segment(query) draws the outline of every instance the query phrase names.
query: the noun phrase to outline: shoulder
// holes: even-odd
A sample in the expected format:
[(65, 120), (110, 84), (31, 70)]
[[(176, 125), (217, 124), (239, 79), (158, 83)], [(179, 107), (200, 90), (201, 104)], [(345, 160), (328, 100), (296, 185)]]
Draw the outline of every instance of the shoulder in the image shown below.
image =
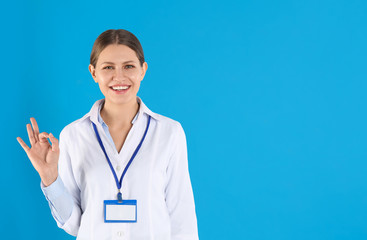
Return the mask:
[(89, 112), (79, 119), (76, 120), (70, 123), (63, 128), (60, 134), (60, 139), (64, 137), (65, 138), (72, 136), (74, 137), (85, 133), (86, 131), (88, 132), (90, 131), (91, 123), (91, 119), (95, 119), (93, 120), (96, 121), (98, 112), (100, 106), (103, 102), (104, 101), (102, 98), (101, 100), (97, 100), (93, 105)]
[(169, 117), (157, 113), (150, 110), (144, 103), (141, 98), (138, 98), (138, 102), (141, 104), (141, 108), (144, 113), (152, 117), (158, 129), (165, 131), (168, 133), (174, 133), (179, 131), (183, 131), (181, 123)]
[(171, 140), (184, 137), (182, 138), (185, 138), (185, 135), (184, 130), (181, 123), (178, 121), (169, 117), (161, 115), (161, 114), (154, 113), (151, 115), (154, 120), (155, 118), (156, 126), (159, 130), (164, 132), (166, 136), (170, 136), (172, 137)]
[(70, 139), (73, 135), (74, 137), (77, 135), (83, 134), (83, 132), (90, 129), (91, 122), (88, 115), (88, 117), (87, 117), (85, 116), (72, 122), (65, 126), (62, 130), (60, 134), (60, 139)]

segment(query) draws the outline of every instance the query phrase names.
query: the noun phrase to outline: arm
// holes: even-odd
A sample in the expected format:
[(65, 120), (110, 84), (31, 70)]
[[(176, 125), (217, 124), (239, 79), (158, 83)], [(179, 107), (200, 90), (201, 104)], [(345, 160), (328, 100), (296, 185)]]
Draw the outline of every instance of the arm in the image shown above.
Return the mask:
[(80, 190), (75, 180), (72, 168), (69, 145), (70, 141), (67, 131), (63, 130), (60, 134), (60, 155), (58, 165), (58, 169), (59, 177), (54, 184), (57, 184), (54, 189), (47, 189), (52, 191), (46, 192), (46, 198), (49, 200), (52, 214), (57, 222), (58, 226), (63, 229), (68, 233), (74, 236), (77, 236), (80, 225), (80, 221), (82, 213), (80, 205)]
[(179, 123), (175, 135), (175, 140), (173, 152), (169, 162), (167, 170), (168, 182), (166, 188), (166, 202), (171, 221), (171, 234), (172, 240), (194, 240), (198, 239), (197, 221), (196, 217), (194, 200), (188, 168), (186, 137), (181, 125)]
[(56, 221), (59, 227), (61, 227), (68, 220), (72, 213), (73, 207), (73, 200), (70, 194), (66, 189), (62, 180), (60, 176), (58, 176), (55, 182), (53, 182), (50, 186), (46, 187), (41, 181), (41, 188), (49, 204), (51, 211), (52, 215)]
[[(60, 140), (60, 147), (58, 140), (50, 133), (39, 133), (38, 125), (35, 119), (31, 118), (31, 125), (27, 123), (27, 129), (29, 140), (31, 144), (31, 149), (20, 137), (16, 138), (26, 153), (32, 164), (41, 177), (41, 185), (50, 205), (53, 215), (59, 226), (72, 235), (76, 235), (78, 231), (80, 215), (79, 198), (80, 198), (71, 169), (70, 158), (68, 154), (68, 150), (65, 143), (65, 139)], [(66, 179), (64, 187), (64, 185), (61, 179)], [(52, 145), (46, 140), (50, 139)], [(62, 137), (63, 133), (59, 136)]]

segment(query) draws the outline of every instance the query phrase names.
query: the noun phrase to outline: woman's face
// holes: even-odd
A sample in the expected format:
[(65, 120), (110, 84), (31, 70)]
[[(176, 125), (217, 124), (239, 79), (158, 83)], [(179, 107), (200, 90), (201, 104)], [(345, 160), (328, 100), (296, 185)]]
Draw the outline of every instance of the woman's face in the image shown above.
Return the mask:
[(112, 44), (105, 47), (98, 57), (95, 69), (92, 65), (89, 65), (89, 69), (95, 82), (99, 84), (100, 89), (107, 101), (116, 104), (126, 104), (136, 100), (137, 93), (140, 87), (140, 83), (144, 78), (148, 63), (144, 62), (142, 67), (136, 55), (135, 51), (125, 45), (119, 44)]

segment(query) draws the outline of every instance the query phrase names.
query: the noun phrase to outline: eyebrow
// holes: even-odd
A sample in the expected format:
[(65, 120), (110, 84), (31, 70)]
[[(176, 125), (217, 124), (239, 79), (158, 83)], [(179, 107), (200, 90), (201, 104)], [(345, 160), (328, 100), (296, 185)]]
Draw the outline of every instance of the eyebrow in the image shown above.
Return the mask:
[[(123, 64), (130, 63), (130, 62), (135, 63), (134, 61), (130, 60), (128, 61), (123, 62)], [(104, 63), (100, 63), (103, 64), (116, 64), (112, 62), (102, 62)]]

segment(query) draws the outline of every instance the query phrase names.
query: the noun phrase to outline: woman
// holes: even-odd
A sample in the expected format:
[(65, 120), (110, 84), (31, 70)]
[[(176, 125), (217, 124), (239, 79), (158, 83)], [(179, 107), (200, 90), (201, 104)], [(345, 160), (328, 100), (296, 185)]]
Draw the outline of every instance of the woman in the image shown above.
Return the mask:
[(26, 124), (31, 148), (19, 137), (17, 139), (41, 177), (41, 186), (58, 226), (79, 239), (155, 239), (159, 240), (170, 239), (198, 239), (197, 226), (194, 202), (188, 168), (185, 134), (179, 122), (150, 111), (137, 95), (139, 88), (147, 70), (147, 66), (139, 40), (131, 33), (125, 30), (107, 30), (96, 39), (91, 53), (89, 71), (105, 97), (94, 104), (89, 113), (65, 127), (60, 134), (60, 142), (50, 133), (40, 133), (35, 119), (31, 117), (31, 124)]

